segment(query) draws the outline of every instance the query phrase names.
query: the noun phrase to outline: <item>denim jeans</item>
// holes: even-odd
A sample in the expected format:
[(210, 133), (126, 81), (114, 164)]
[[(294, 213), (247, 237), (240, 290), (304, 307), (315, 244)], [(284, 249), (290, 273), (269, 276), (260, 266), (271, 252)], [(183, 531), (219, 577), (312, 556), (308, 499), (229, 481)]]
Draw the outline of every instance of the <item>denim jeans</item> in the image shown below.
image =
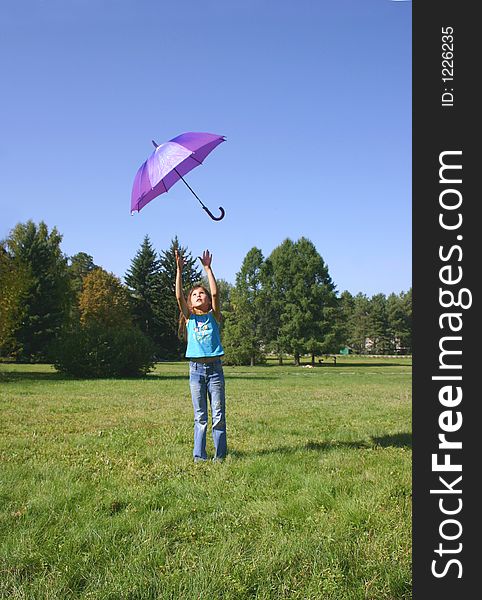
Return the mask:
[(227, 454), (225, 403), (225, 384), (221, 360), (216, 360), (215, 362), (205, 363), (190, 361), (190, 387), (194, 412), (194, 448), (193, 453), (195, 460), (206, 460), (206, 438), (208, 423), (208, 408), (207, 401), (209, 397), (212, 420), (212, 434), (215, 452), (214, 459), (223, 459)]

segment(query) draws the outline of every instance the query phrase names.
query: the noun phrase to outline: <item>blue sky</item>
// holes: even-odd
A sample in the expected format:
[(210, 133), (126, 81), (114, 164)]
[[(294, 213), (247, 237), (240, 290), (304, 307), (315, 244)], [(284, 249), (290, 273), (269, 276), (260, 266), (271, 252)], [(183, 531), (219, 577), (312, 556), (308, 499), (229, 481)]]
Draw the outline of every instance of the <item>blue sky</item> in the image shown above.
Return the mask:
[[(6, 237), (17, 222), (44, 221), (63, 235), (62, 250), (69, 256), (81, 251), (91, 254), (97, 264), (123, 278), (146, 233), (157, 251), (167, 249), (174, 235), (197, 256), (206, 247), (213, 252), (214, 274), (233, 283), (246, 253), (255, 245), (267, 255), (286, 238), (309, 237), (323, 257), (338, 290), (371, 294), (407, 291), (411, 283), (411, 3), (385, 0), (250, 0), (240, 1), (82, 0), (4, 0), (0, 6), (0, 59), (3, 83), (0, 116), (0, 201), (1, 207), (0, 238)], [(182, 182), (131, 217), (130, 195), (135, 172), (152, 151), (151, 138), (160, 143), (187, 131), (207, 131), (228, 137), (187, 180), (214, 214), (222, 204), (227, 216), (219, 223), (211, 221)]]

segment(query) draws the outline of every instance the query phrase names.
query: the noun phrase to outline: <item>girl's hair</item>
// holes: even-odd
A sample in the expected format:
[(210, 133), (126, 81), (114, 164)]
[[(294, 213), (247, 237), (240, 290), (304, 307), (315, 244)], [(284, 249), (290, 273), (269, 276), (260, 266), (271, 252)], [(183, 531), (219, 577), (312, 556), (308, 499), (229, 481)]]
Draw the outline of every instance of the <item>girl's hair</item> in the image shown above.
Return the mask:
[[(201, 288), (208, 296), (211, 307), (212, 307), (212, 299), (210, 291), (202, 284), (195, 284), (189, 291), (187, 295), (186, 302), (189, 312), (191, 315), (193, 312), (191, 300), (191, 296), (194, 290)], [(180, 339), (187, 340), (187, 332), (186, 321), (181, 311), (179, 315), (178, 326), (178, 335)]]

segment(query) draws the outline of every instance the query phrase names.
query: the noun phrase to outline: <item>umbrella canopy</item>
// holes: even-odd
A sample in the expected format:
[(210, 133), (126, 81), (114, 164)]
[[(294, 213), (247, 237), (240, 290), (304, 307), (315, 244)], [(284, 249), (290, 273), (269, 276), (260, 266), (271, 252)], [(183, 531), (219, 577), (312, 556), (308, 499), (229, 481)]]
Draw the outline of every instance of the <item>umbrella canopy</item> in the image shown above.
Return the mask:
[(138, 170), (134, 180), (131, 197), (131, 213), (139, 211), (154, 198), (166, 192), (181, 178), (213, 219), (220, 220), (224, 215), (224, 210), (220, 207), (222, 211), (222, 216), (218, 218), (214, 217), (201, 201), (183, 178), (189, 171), (202, 164), (204, 160), (213, 149), (227, 139), (223, 136), (209, 133), (189, 132), (180, 135), (165, 143), (158, 145), (153, 142), (156, 147), (154, 151)]

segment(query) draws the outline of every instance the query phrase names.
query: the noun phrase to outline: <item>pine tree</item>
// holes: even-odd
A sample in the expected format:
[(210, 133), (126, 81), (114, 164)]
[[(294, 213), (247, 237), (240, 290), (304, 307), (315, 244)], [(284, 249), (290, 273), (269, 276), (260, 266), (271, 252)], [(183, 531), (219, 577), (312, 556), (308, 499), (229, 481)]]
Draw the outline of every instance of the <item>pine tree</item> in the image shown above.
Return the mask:
[(391, 351), (389, 324), (387, 312), (387, 300), (385, 295), (381, 293), (372, 296), (369, 305), (369, 335), (372, 345), (372, 351), (377, 354), (387, 353)]
[(335, 326), (338, 319), (339, 301), (336, 295), (335, 286), (328, 272), (328, 268), (310, 240), (303, 237), (296, 242), (287, 239), (281, 245), (274, 249), (267, 261), (267, 292), (274, 310), (274, 315), (277, 325), (273, 343), (279, 354), (286, 352), (293, 353), (295, 364), (299, 364), (301, 355), (306, 352), (310, 352), (314, 361), (315, 352), (324, 351), (336, 345)]
[(157, 254), (153, 248), (148, 235), (146, 235), (139, 249), (131, 263), (131, 265), (125, 276), (125, 282), (133, 293), (147, 302), (153, 302), (159, 292), (159, 284), (160, 262), (157, 258)]
[(132, 311), (134, 322), (155, 344), (158, 349), (159, 357), (162, 357), (162, 348), (164, 347), (167, 327), (163, 309), (163, 302), (165, 294), (162, 287), (160, 262), (148, 236), (146, 235), (125, 276), (125, 281), (130, 291), (132, 303)]
[(354, 308), (354, 298), (352, 294), (346, 290), (340, 294), (340, 310), (338, 324), (338, 329), (340, 344), (351, 348), (352, 340), (351, 332), (350, 330)]
[(400, 342), (403, 348), (405, 348), (405, 352), (412, 353), (412, 287), (406, 293), (402, 292), (400, 295), (403, 313), (404, 313), (404, 321), (402, 330), (400, 333)]
[(83, 279), (84, 279), (86, 275), (99, 266), (94, 263), (92, 256), (84, 252), (80, 252), (70, 257), (68, 270), (71, 280), (71, 289), (77, 298), (82, 290)]
[(263, 253), (255, 247), (248, 252), (236, 277), (236, 284), (231, 294), (231, 310), (226, 311), (226, 320), (223, 343), (228, 361), (233, 364), (247, 364), (252, 366), (265, 360), (264, 350), (265, 350), (266, 331), (265, 322), (267, 301), (262, 285), (261, 275), (264, 262)]
[(387, 311), (389, 331), (393, 350), (404, 353), (411, 353), (412, 302), (411, 289), (406, 293), (402, 292), (399, 296), (393, 293), (387, 297)]
[(170, 249), (160, 252), (160, 283), (162, 291), (162, 295), (161, 304), (164, 322), (166, 327), (162, 350), (167, 357), (173, 357), (178, 358), (182, 355), (184, 344), (178, 337), (178, 329), (179, 311), (175, 295), (176, 266), (175, 253), (176, 249), (184, 258), (183, 279), (183, 288), (186, 295), (192, 286), (202, 281), (202, 271), (197, 265), (197, 259), (193, 257), (187, 247), (182, 247), (176, 235), (171, 241)]
[(366, 295), (360, 292), (353, 298), (351, 316), (348, 327), (349, 333), (349, 345), (358, 353), (366, 353), (369, 341), (370, 331), (369, 315), (370, 313), (370, 301)]

